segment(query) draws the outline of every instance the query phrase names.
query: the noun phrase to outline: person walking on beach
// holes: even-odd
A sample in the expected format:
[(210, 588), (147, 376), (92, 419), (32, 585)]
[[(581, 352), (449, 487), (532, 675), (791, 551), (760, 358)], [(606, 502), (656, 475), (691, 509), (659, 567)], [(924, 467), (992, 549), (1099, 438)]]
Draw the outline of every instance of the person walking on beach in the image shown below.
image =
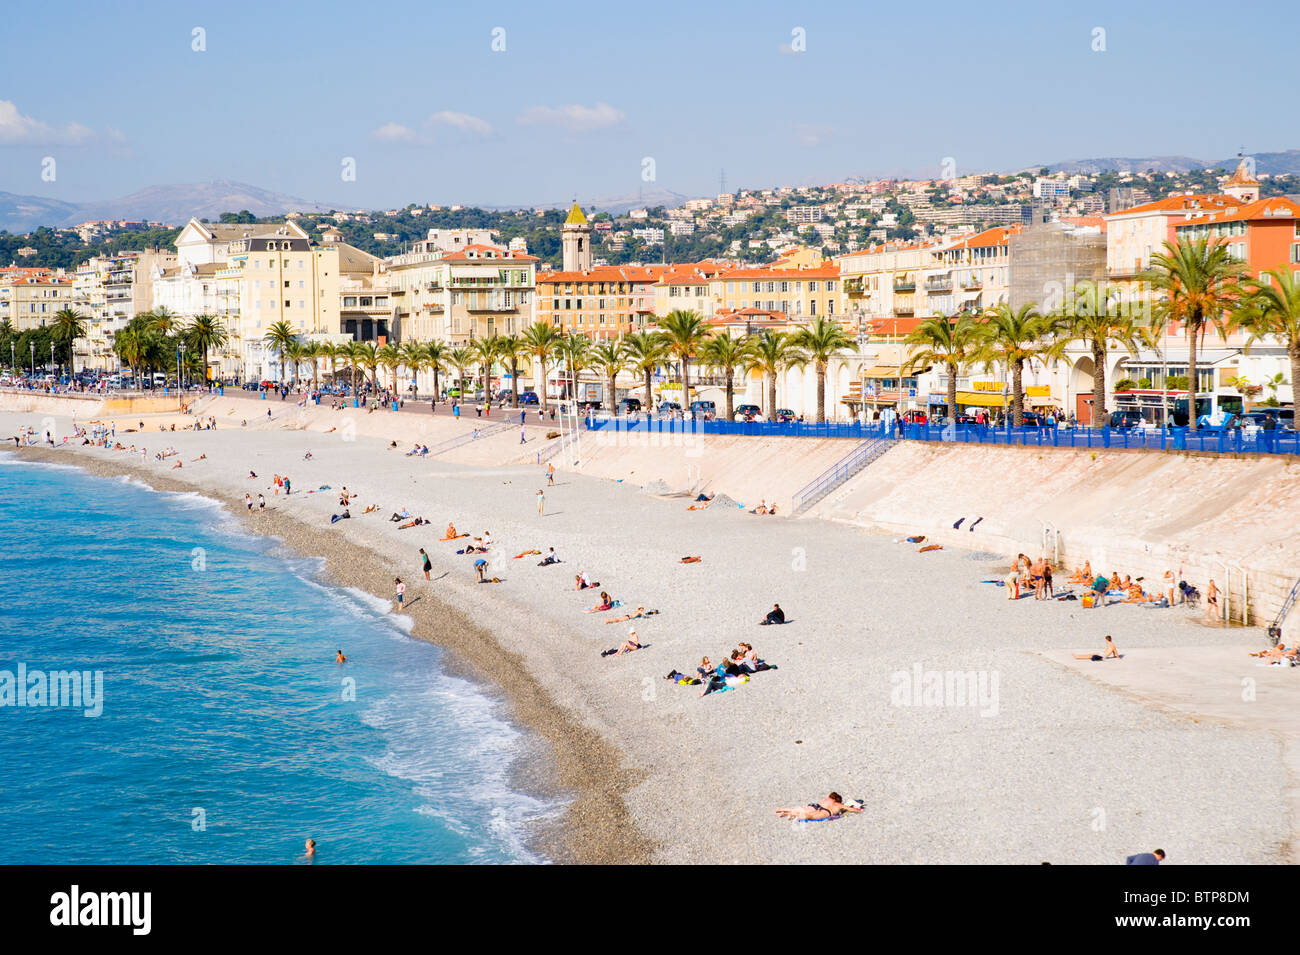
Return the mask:
[(526, 443), (526, 431), (525, 427), (521, 423), (520, 436), (520, 443), (522, 444)]
[(406, 591), (406, 585), (399, 577), (394, 580), (395, 585), (396, 599), (399, 609), (404, 606), (404, 595)]
[(291, 484), (290, 479), (286, 476), (283, 480), (283, 484), (286, 496), (290, 493), (291, 489)]
[(246, 493), (245, 498), (246, 507), (248, 512), (251, 513), (253, 509), (254, 502), (250, 494)]
[(537, 501), (537, 509), (539, 516), (543, 515), (545, 499), (544, 492), (542, 489), (538, 489), (536, 497)]
[(1219, 600), (1219, 590), (1214, 580), (1210, 579), (1205, 596), (1206, 607), (1205, 616), (1207, 622), (1215, 622), (1218, 616)]
[(264, 512), (266, 508), (266, 503), (263, 494), (259, 493), (258, 498), (258, 508), (259, 512)]
[(424, 548), (420, 548), (418, 553), (422, 556), (423, 565), (422, 569), (426, 580), (431, 580), (431, 562), (429, 557)]

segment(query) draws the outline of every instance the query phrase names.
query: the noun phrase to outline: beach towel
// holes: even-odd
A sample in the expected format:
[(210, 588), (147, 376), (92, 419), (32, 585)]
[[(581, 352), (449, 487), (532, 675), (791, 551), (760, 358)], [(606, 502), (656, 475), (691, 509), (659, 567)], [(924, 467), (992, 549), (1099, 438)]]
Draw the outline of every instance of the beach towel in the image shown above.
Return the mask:
[(515, 555), (515, 559), (520, 559), (527, 556), (538, 555), (542, 553), (540, 550), (528, 550)]
[(942, 546), (940, 545), (931, 544), (919, 548), (918, 553), (923, 553), (932, 551), (943, 550)]

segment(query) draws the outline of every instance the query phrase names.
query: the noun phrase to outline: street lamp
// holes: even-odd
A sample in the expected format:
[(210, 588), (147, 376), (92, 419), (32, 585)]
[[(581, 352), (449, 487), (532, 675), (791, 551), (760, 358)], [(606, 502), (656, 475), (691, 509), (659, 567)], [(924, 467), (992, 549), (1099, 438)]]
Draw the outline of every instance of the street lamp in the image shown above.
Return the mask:
[(55, 359), (55, 345), (53, 341), (51, 341), (50, 349), (51, 357), (51, 368), (53, 372), (56, 368)]
[(30, 344), (31, 357), (32, 379), (35, 380), (35, 368), (34, 359), (35, 345), (33, 340)]

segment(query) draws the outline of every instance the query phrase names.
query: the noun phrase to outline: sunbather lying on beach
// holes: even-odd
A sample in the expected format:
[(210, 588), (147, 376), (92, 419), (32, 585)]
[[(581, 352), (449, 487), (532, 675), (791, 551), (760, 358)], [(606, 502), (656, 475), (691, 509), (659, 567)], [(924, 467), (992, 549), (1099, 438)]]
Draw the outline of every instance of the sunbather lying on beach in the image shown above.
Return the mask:
[(1071, 574), (1069, 581), (1071, 583), (1089, 583), (1093, 578), (1093, 573), (1090, 565), (1090, 561), (1086, 561), (1082, 569)]
[(350, 513), (346, 509), (340, 514), (335, 514), (331, 516), (331, 525), (341, 520), (350, 518)]
[(1073, 654), (1074, 659), (1087, 660), (1095, 662), (1099, 662), (1109, 658), (1118, 659), (1122, 659), (1110, 635), (1105, 635), (1105, 645), (1102, 654)]
[(835, 818), (851, 812), (862, 812), (864, 808), (860, 800), (851, 800), (847, 802), (836, 792), (832, 792), (824, 799), (816, 803), (807, 804), (802, 806), (776, 809), (775, 814), (782, 818), (797, 820), (814, 820)]
[(1295, 646), (1288, 648), (1280, 641), (1277, 645), (1266, 651), (1251, 652), (1250, 656), (1263, 658), (1271, 664), (1280, 664), (1300, 660), (1300, 654)]
[(389, 519), (390, 522), (399, 522), (408, 519), (412, 516), (404, 506), (400, 512), (394, 512)]
[(636, 630), (630, 627), (628, 639), (619, 647), (606, 650), (601, 653), (602, 657), (612, 655), (620, 655), (638, 650), (643, 647), (639, 642)]
[(683, 564), (697, 563), (702, 561), (702, 557), (697, 555), (698, 556), (684, 556), (678, 561)]
[(700, 680), (688, 676), (679, 672), (674, 669), (667, 674), (664, 679), (677, 684), (686, 685), (698, 685)]
[(422, 517), (417, 517), (409, 521), (398, 525), (398, 529), (406, 529), (412, 527), (423, 525), (427, 523)]
[(363, 509), (363, 514), (372, 513), (378, 511), (378, 505), (373, 504)]
[(658, 609), (647, 610), (642, 606), (638, 606), (637, 610), (619, 617), (609, 618), (604, 621), (607, 624), (623, 622), (635, 619), (646, 618), (659, 613)]

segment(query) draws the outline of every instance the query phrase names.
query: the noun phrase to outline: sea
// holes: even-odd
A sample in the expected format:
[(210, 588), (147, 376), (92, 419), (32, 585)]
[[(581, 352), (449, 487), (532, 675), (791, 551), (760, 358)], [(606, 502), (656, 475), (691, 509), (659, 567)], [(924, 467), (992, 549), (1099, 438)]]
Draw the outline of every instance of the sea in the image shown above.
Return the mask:
[[(538, 863), (525, 838), (531, 824), (563, 811), (558, 802), (513, 789), (510, 769), (531, 742), (526, 732), (503, 719), (499, 701), (445, 669), (442, 650), (408, 635), (412, 622), (373, 595), (328, 584), (320, 560), (280, 556), (273, 541), (247, 533), (214, 501), (196, 494), (157, 492), (131, 479), (96, 477), (76, 468), (33, 462), (0, 452), (0, 864), (187, 864)], [(306, 839), (316, 840), (315, 857), (305, 854)]]

